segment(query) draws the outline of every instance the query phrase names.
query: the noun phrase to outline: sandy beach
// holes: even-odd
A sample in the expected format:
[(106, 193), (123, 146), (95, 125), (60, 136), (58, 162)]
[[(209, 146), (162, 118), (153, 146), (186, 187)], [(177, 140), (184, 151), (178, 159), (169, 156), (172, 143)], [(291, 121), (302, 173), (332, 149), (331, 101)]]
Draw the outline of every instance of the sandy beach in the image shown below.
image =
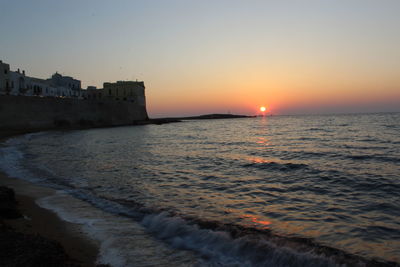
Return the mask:
[[(10, 177), (0, 171), (0, 186), (5, 186), (11, 188), (15, 191), (15, 196), (17, 203), (17, 209), (24, 216), (16, 219), (6, 219), (0, 220), (6, 227), (10, 227), (17, 232), (30, 235), (38, 235), (50, 240), (54, 240), (60, 244), (71, 259), (72, 265), (83, 266), (96, 266), (96, 259), (99, 249), (96, 241), (89, 239), (81, 230), (79, 225), (66, 222), (60, 219), (56, 214), (37, 205), (35, 201), (40, 198), (46, 197), (55, 193), (52, 189), (36, 186), (28, 182)], [(6, 138), (15, 135), (15, 133), (2, 133), (0, 142), (4, 142)], [(6, 255), (6, 258), (11, 257), (24, 257), (24, 253), (16, 255)]]

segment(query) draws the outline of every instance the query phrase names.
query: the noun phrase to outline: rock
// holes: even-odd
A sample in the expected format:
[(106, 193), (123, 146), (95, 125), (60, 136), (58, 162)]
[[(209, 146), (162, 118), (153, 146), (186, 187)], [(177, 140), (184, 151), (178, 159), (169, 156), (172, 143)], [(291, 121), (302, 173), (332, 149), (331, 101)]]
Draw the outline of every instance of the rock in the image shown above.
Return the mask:
[(69, 258), (60, 244), (54, 241), (42, 237), (38, 235), (34, 235), (15, 232), (14, 230), (4, 225), (0, 225), (0, 266), (24, 266), (28, 267), (45, 266), (70, 267), (81, 266)]
[(15, 199), (15, 195), (14, 190), (4, 186), (0, 186), (0, 219), (14, 219), (22, 217), (22, 216), (16, 207), (17, 203)]

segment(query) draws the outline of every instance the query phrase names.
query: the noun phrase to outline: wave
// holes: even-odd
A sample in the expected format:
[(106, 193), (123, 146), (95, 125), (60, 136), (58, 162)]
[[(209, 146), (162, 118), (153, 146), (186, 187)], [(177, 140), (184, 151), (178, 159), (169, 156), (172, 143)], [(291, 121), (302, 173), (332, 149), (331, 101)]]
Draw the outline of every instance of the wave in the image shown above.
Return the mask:
[(308, 129), (305, 131), (318, 132), (333, 132), (334, 130), (326, 128), (323, 128), (313, 127)]
[(39, 134), (28, 134), (21, 137), (17, 137), (9, 139), (0, 147), (0, 170), (4, 171), (8, 176), (15, 178), (21, 178), (33, 182), (39, 182), (44, 180), (38, 177), (34, 176), (27, 170), (22, 166), (22, 161), (25, 155), (21, 150), (20, 147), (23, 142), (30, 139), (33, 136)]
[[(312, 239), (299, 237), (278, 235), (269, 229), (262, 229), (234, 224), (230, 224), (187, 216), (169, 210), (156, 208), (149, 208), (138, 202), (122, 199), (103, 199), (83, 190), (71, 190), (67, 192), (59, 192), (59, 194), (68, 194), (77, 197), (87, 203), (92, 207), (96, 207), (105, 212), (119, 216), (126, 219), (118, 219), (116, 223), (108, 221), (105, 215), (95, 220), (86, 218), (79, 214), (80, 208), (69, 207), (74, 216), (73, 220), (59, 207), (60, 203), (50, 208), (54, 210), (65, 220), (86, 225), (89, 235), (100, 241), (102, 246), (99, 262), (108, 263), (114, 266), (127, 266), (127, 258), (132, 256), (118, 240), (122, 234), (113, 237), (113, 232), (122, 227), (120, 220), (131, 219), (132, 223), (140, 223), (145, 231), (175, 249), (182, 251), (191, 251), (196, 253), (200, 260), (195, 266), (399, 266), (392, 262), (371, 260), (330, 247), (319, 244)], [(108, 228), (92, 228), (100, 222)], [(124, 220), (123, 227), (128, 229), (132, 228)], [(64, 206), (70, 206), (71, 201), (65, 201)], [(46, 206), (43, 201), (42, 206)]]
[(281, 171), (291, 171), (308, 168), (308, 164), (290, 163), (280, 163), (272, 161), (268, 162), (255, 162), (244, 164), (243, 167), (247, 168), (249, 167), (253, 167), (264, 170)]
[[(100, 254), (97, 262), (114, 266), (158, 265), (169, 256), (163, 253), (165, 249), (161, 243), (166, 243), (174, 249), (181, 251), (193, 251), (198, 255), (196, 260), (190, 259), (190, 265), (199, 266), (309, 266), (338, 266), (334, 258), (318, 255), (314, 252), (305, 250), (300, 252), (288, 247), (279, 246), (257, 235), (250, 235), (248, 230), (240, 229), (234, 226), (224, 226), (217, 223), (203, 221), (198, 224), (177, 216), (172, 216), (166, 212), (145, 214), (138, 222), (143, 228), (139, 227), (137, 223), (128, 217), (112, 216), (106, 214), (100, 210), (94, 210), (91, 205), (73, 198), (65, 192), (58, 191), (55, 195), (43, 198), (37, 201), (40, 206), (54, 211), (65, 221), (80, 225), (85, 233), (100, 243)], [(182, 256), (178, 259), (171, 258), (176, 252), (168, 251), (171, 262), (178, 260), (172, 264), (181, 265)], [(145, 232), (164, 242), (155, 244)], [(141, 254), (145, 254), (147, 259), (137, 259), (142, 258)], [(156, 252), (151, 255), (147, 255), (150, 252)], [(228, 227), (232, 230), (227, 232)]]
[(146, 228), (158, 238), (168, 243), (175, 248), (196, 251), (204, 258), (208, 260), (213, 266), (306, 266), (310, 265), (315, 266), (337, 266), (331, 259), (322, 257), (308, 252), (303, 253), (297, 252), (289, 248), (278, 247), (274, 244), (266, 240), (257, 240), (248, 236), (234, 239), (228, 232), (222, 231), (215, 231), (207, 229), (201, 229), (195, 224), (190, 224), (181, 218), (168, 216), (166, 213), (147, 215), (141, 222)]
[(327, 266), (397, 266), (396, 263), (373, 260), (368, 260), (358, 256), (350, 254), (340, 250), (315, 243), (312, 239), (292, 237), (284, 237), (272, 234), (270, 231), (260, 230), (233, 225), (220, 224), (216, 222), (200, 222), (194, 223), (178, 217), (169, 215), (165, 212), (158, 214), (150, 214), (145, 216), (141, 222), (141, 224), (159, 239), (170, 244), (173, 248), (196, 251), (213, 266)]
[[(148, 210), (135, 213), (139, 207), (136, 203), (134, 210), (108, 200), (101, 199), (85, 194), (86, 202), (71, 198), (70, 193), (77, 195), (77, 192), (58, 191), (55, 195), (39, 199), (37, 202), (41, 207), (52, 210), (58, 214), (63, 220), (80, 225), (85, 233), (100, 243), (100, 254), (97, 262), (117, 266), (133, 266), (152, 263), (157, 265), (168, 255), (153, 255), (148, 257), (146, 262), (137, 262), (138, 252), (146, 254), (150, 250), (161, 249), (162, 245), (152, 242), (151, 237), (144, 234), (143, 230), (172, 247), (180, 251), (193, 251), (198, 255), (196, 260), (190, 259), (191, 265), (200, 266), (333, 266), (339, 266), (341, 262), (334, 258), (334, 254), (326, 256), (316, 250), (297, 247), (292, 244), (293, 248), (289, 246), (282, 246), (282, 238), (279, 245), (267, 239), (268, 235), (271, 239), (278, 238), (268, 232), (234, 225), (221, 224), (217, 222), (186, 219), (165, 211), (158, 213), (152, 213)], [(118, 215), (116, 217), (105, 214), (102, 210)], [(100, 210), (94, 210), (92, 205), (103, 208)], [(301, 242), (305, 244), (310, 242), (305, 239)], [(137, 221), (143, 228), (138, 227)], [(130, 204), (126, 200), (125, 205)], [(171, 258), (172, 252), (168, 252)], [(171, 259), (180, 261), (181, 259)]]
[(133, 201), (121, 199), (96, 200), (92, 198), (91, 203), (103, 209), (105, 203), (108, 212), (135, 218), (146, 230), (160, 240), (177, 249), (193, 251), (200, 255), (204, 262), (200, 265), (209, 266), (398, 266), (397, 263), (372, 259), (368, 259), (334, 248), (319, 244), (312, 239), (302, 237), (278, 235), (273, 230), (207, 220), (189, 216), (165, 209), (145, 207), (141, 204)]
[[(250, 227), (205, 220), (191, 217), (168, 210), (149, 208), (143, 204), (124, 199), (116, 199), (97, 196), (88, 188), (71, 188), (72, 184), (66, 184), (69, 188), (63, 192), (85, 201), (105, 212), (126, 218), (128, 222), (122, 226), (117, 223), (107, 221), (109, 215), (105, 214), (95, 220), (85, 219), (79, 214), (78, 210), (72, 211), (74, 218), (70, 220), (93, 227), (101, 222), (105, 224), (112, 224), (111, 229), (128, 228), (129, 223), (139, 223), (148, 233), (172, 247), (181, 251), (191, 251), (199, 255), (201, 260), (195, 264), (210, 266), (341, 266), (399, 266), (394, 263), (370, 260), (333, 248), (316, 243), (311, 239), (277, 235), (273, 230), (262, 230)], [(16, 143), (11, 146), (0, 148), (0, 168), (6, 168), (8, 173), (14, 173), (14, 177), (23, 178), (35, 182), (40, 181), (26, 170), (22, 164), (24, 156)], [(123, 248), (124, 242), (118, 241), (123, 233), (118, 232), (117, 238), (113, 229), (106, 233), (96, 233), (97, 238), (104, 245), (101, 256), (102, 262), (111, 264), (115, 266), (126, 266), (127, 260), (119, 257)], [(246, 168), (253, 168), (272, 171), (287, 172), (302, 170), (318, 172), (308, 165), (292, 162), (258, 161), (243, 165)], [(342, 176), (342, 172), (332, 170), (327, 172), (332, 181), (338, 182), (331, 175)], [(392, 229), (380, 228), (375, 230), (379, 233), (389, 233)], [(205, 178), (213, 180), (216, 176), (206, 174)], [(349, 184), (349, 179), (341, 179), (340, 183)], [(295, 191), (303, 191), (302, 187), (289, 188)], [(382, 187), (386, 190), (395, 190), (389, 185)], [(236, 160), (232, 161), (241, 166), (245, 162)], [(368, 158), (355, 160), (371, 160)], [(321, 193), (320, 188), (314, 189)], [(57, 212), (63, 214), (62, 209)], [(311, 156), (318, 157), (316, 153)], [(132, 253), (126, 249), (127, 254)], [(57, 204), (53, 209), (57, 210)]]
[(369, 161), (369, 160), (382, 162), (399, 163), (400, 163), (400, 158), (387, 156), (377, 155), (350, 155), (346, 157), (353, 160), (365, 161)]
[(102, 264), (108, 264), (114, 267), (137, 266), (189, 266), (198, 264), (199, 260), (190, 253), (185, 251), (178, 253), (173, 249), (167, 247), (150, 236), (140, 224), (128, 217), (114, 215), (95, 208), (91, 204), (73, 197), (64, 192), (58, 190), (56, 194), (46, 197), (37, 200), (38, 205), (45, 208), (53, 211), (63, 220), (80, 226), (81, 230), (98, 243), (100, 247), (97, 263)]

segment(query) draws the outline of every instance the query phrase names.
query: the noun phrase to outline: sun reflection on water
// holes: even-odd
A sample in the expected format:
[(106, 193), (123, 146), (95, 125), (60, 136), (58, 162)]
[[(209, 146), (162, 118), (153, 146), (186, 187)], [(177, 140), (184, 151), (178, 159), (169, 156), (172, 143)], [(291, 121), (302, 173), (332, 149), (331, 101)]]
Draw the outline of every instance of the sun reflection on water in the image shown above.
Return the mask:
[(247, 214), (243, 214), (239, 217), (245, 220), (250, 220), (250, 221), (263, 229), (269, 229), (269, 225), (272, 223), (270, 221), (262, 220), (261, 220), (256, 217), (252, 215)]

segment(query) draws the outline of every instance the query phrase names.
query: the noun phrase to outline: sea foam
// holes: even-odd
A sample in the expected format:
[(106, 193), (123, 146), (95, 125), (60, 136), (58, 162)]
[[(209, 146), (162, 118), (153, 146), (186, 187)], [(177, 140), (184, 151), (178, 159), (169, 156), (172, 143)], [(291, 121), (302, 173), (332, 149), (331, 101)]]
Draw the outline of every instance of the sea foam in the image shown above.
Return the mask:
[(37, 204), (42, 207), (53, 211), (62, 219), (68, 222), (79, 225), (83, 231), (100, 245), (100, 252), (97, 261), (98, 263), (109, 264), (114, 267), (131, 266), (146, 266), (150, 265), (165, 266), (172, 264), (176, 266), (195, 265), (197, 260), (190, 252), (180, 251), (176, 251), (170, 248), (166, 245), (155, 240), (151, 235), (147, 234), (143, 227), (132, 219), (105, 212), (92, 206), (88, 203), (73, 197), (63, 191), (59, 191), (54, 195), (42, 198), (37, 200)]

